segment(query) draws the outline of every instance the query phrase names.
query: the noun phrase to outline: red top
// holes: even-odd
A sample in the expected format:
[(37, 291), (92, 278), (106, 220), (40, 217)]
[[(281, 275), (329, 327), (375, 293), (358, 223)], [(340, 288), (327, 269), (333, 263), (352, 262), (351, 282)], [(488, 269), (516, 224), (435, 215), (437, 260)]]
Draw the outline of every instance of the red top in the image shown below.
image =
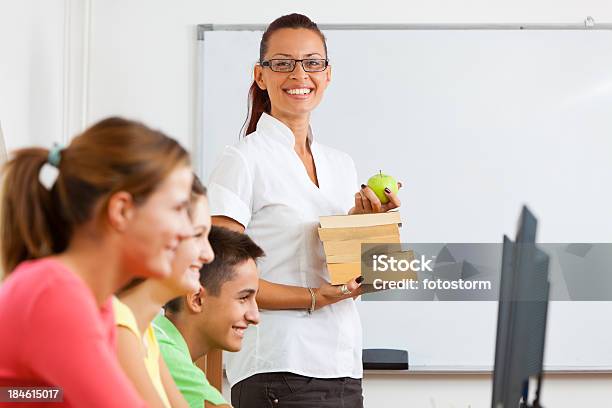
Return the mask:
[[(56, 386), (63, 390), (63, 404), (44, 403), (45, 406), (82, 407), (141, 407), (145, 405), (120, 367), (115, 352), (115, 326), (111, 298), (99, 309), (91, 291), (80, 278), (57, 260), (46, 258), (38, 260), (23, 262), (0, 286), (0, 386)], [(23, 408), (30, 404), (19, 403), (14, 405)]]

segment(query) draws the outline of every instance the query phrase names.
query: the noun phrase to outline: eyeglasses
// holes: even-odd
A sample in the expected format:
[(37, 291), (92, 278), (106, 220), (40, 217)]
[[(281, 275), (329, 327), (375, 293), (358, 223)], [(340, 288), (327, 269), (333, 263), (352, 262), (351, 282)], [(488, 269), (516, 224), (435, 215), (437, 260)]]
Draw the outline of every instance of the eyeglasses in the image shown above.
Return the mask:
[(260, 62), (260, 66), (268, 67), (275, 72), (293, 72), (297, 62), (301, 63), (302, 67), (305, 72), (319, 72), (323, 71), (327, 68), (329, 61), (326, 59), (303, 59), (299, 60), (293, 59), (272, 59)]

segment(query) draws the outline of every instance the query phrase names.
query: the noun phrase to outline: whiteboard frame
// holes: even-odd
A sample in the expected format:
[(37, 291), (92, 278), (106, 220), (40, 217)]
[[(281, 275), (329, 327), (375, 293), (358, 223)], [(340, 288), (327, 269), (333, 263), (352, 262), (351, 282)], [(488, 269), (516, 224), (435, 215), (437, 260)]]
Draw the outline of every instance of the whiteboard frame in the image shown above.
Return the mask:
[[(587, 17), (582, 23), (491, 23), (459, 24), (319, 24), (318, 26), (322, 31), (333, 30), (395, 30), (399, 31), (410, 30), (542, 30), (612, 30), (612, 23), (595, 24), (591, 17)], [(265, 31), (267, 24), (197, 24), (197, 54), (196, 77), (196, 110), (194, 132), (192, 144), (192, 162), (194, 170), (200, 177), (204, 177), (204, 165), (201, 154), (205, 138), (204, 132), (203, 115), (205, 104), (204, 91), (204, 57), (206, 33), (212, 31)], [(364, 374), (490, 374), (494, 371), (492, 366), (414, 366), (406, 370), (364, 370)], [(550, 366), (544, 365), (543, 370), (545, 374), (612, 374), (612, 367), (606, 366)]]

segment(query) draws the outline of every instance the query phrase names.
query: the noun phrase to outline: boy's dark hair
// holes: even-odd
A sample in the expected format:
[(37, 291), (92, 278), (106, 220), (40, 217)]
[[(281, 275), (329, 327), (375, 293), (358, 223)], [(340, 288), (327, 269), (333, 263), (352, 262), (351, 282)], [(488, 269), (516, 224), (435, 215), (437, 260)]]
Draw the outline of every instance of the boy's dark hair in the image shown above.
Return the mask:
[[(258, 258), (265, 256), (264, 251), (256, 244), (252, 240), (248, 235), (217, 226), (212, 226), (208, 239), (209, 239), (215, 257), (212, 263), (206, 264), (200, 269), (200, 282), (210, 295), (215, 296), (219, 295), (223, 284), (234, 279), (235, 275), (235, 266), (251, 259), (256, 262)], [(182, 296), (169, 302), (163, 307), (170, 312), (178, 312), (181, 308)]]

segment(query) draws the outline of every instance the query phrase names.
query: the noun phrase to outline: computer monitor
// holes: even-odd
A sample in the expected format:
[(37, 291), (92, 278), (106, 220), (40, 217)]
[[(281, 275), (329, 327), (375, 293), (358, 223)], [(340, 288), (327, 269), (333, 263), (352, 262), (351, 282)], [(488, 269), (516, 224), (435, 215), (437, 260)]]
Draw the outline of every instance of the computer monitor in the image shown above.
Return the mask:
[[(492, 408), (541, 407), (540, 393), (549, 291), (550, 284), (548, 278), (549, 256), (535, 246), (537, 220), (527, 208), (523, 206), (515, 242), (504, 236), (498, 311), (498, 316), (495, 361), (493, 380)], [(530, 381), (538, 383), (533, 401), (528, 401)]]

